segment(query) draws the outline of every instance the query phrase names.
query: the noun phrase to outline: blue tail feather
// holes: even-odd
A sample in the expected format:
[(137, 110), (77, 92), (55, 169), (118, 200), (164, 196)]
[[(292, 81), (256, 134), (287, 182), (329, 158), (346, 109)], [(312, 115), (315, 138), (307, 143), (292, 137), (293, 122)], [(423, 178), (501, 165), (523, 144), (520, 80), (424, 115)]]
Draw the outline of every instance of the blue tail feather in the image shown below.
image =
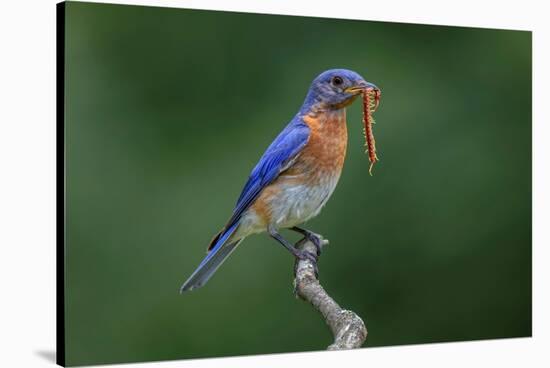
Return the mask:
[(193, 273), (180, 288), (180, 293), (198, 288), (204, 285), (232, 252), (240, 242), (240, 240), (232, 242), (227, 242), (238, 226), (238, 223), (235, 223), (221, 234), (211, 249)]

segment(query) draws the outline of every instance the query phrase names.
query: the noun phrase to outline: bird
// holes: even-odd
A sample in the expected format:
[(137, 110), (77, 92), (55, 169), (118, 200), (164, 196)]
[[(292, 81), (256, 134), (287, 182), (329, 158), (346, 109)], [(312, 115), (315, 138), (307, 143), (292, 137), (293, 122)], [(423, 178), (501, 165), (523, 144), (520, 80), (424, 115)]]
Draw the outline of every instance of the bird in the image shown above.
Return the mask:
[(206, 256), (196, 269), (180, 288), (181, 293), (202, 287), (245, 238), (253, 234), (265, 232), (284, 247), (297, 259), (308, 259), (316, 266), (317, 257), (311, 253), (297, 248), (280, 234), (280, 229), (287, 229), (300, 233), (314, 244), (319, 256), (322, 240), (318, 234), (299, 226), (318, 215), (334, 191), (341, 174), (346, 154), (347, 138), (346, 108), (369, 87), (379, 91), (377, 86), (368, 82), (356, 72), (346, 69), (331, 69), (323, 72), (313, 79), (301, 108), (270, 145), (251, 172), (242, 190), (231, 215), (224, 227), (214, 236), (209, 245)]

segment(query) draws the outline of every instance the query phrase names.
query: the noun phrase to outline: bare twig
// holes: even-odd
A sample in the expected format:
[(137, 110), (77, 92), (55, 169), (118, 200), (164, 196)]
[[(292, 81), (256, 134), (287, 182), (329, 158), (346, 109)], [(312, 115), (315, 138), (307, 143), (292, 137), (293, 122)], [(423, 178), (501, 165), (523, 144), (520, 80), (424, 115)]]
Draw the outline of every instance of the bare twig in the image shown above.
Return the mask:
[[(342, 309), (328, 294), (320, 284), (316, 276), (314, 264), (309, 260), (297, 260), (295, 268), (295, 294), (302, 299), (310, 303), (314, 308), (320, 312), (333, 333), (334, 341), (326, 350), (340, 350), (358, 348), (363, 344), (367, 336), (367, 331), (364, 323), (358, 315), (351, 311)], [(301, 249), (316, 255), (316, 246), (311, 242), (303, 239), (295, 245)], [(322, 239), (322, 245), (328, 244), (328, 240)]]

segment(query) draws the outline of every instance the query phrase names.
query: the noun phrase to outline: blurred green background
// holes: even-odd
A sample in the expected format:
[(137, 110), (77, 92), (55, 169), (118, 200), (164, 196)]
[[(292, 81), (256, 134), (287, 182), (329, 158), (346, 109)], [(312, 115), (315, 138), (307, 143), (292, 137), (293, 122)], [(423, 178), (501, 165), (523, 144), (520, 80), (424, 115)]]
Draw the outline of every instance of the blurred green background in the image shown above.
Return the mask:
[[(363, 145), (360, 102), (348, 109), (349, 142), (347, 161), (338, 187), (320, 216), (306, 225), (331, 240), (319, 262), (322, 284), (341, 305), (360, 314), (370, 331), (365, 347), (524, 336), (531, 336), (531, 36), (529, 32), (218, 12), (68, 2), (66, 10), (66, 154), (67, 214), (66, 283), (67, 363), (72, 365), (320, 350), (331, 344), (331, 334), (318, 313), (292, 295), (293, 260), (286, 250), (265, 235), (249, 237), (203, 289), (181, 296), (177, 289), (203, 258), (209, 240), (227, 220), (248, 174), (270, 142), (299, 109), (312, 79), (325, 69), (339, 67), (353, 69), (382, 88), (382, 101), (376, 117), (375, 133), (380, 160), (371, 178)], [(284, 233), (294, 241), (296, 234)]]

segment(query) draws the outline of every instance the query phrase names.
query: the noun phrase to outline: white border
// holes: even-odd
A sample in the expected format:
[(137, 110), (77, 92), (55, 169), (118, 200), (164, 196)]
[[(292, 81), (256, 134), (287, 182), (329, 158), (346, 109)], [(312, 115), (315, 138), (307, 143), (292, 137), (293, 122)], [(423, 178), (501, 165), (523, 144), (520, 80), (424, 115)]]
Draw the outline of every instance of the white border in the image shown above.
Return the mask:
[[(0, 248), (1, 293), (0, 312), (0, 367), (45, 367), (53, 364), (43, 356), (55, 349), (55, 102), (55, 0), (3, 2), (0, 9)], [(238, 367), (274, 367), (303, 365), (325, 367), (352, 365), (363, 366), (488, 367), (548, 366), (549, 360), (547, 350), (550, 345), (548, 279), (550, 238), (547, 229), (550, 223), (548, 213), (550, 207), (549, 146), (550, 115), (546, 107), (549, 103), (550, 70), (548, 12), (543, 1), (469, 1), (444, 1), (428, 0), (406, 1), (372, 0), (323, 2), (310, 0), (231, 0), (166, 1), (107, 1), (111, 3), (119, 3), (328, 17), (529, 30), (534, 31), (534, 220), (534, 337), (530, 339), (515, 339), (363, 349), (358, 351), (289, 354), (124, 365), (128, 367), (216, 367), (228, 365)]]

